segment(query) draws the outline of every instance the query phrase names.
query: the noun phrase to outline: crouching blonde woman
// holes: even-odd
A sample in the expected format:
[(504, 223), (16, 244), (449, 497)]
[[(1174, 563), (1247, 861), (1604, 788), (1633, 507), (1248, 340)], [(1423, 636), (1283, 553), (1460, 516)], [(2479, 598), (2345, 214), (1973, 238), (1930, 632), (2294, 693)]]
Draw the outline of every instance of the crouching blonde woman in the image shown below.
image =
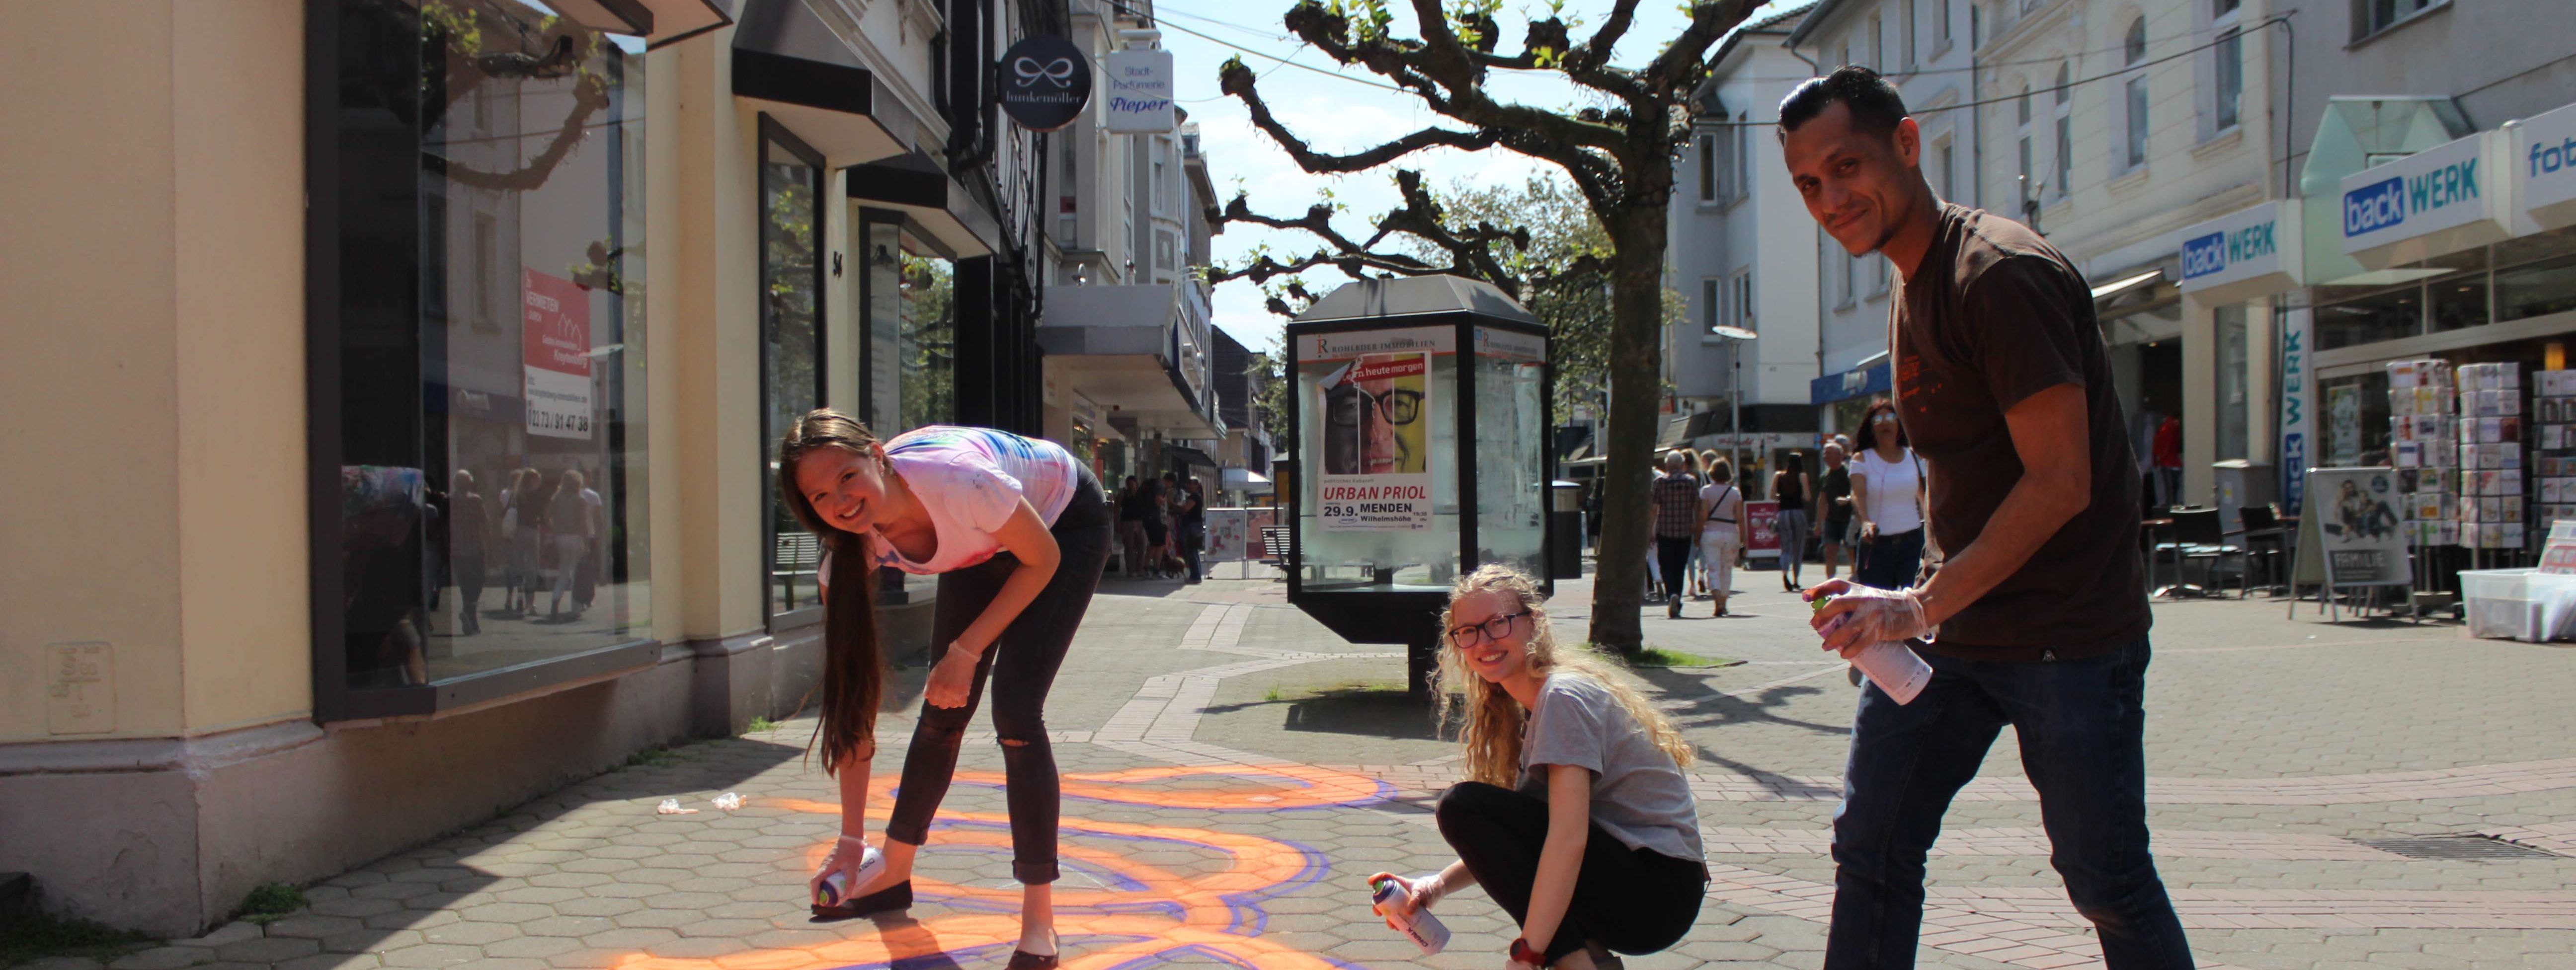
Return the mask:
[(1646, 954), (1673, 946), (1696, 920), (1708, 879), (1693, 799), (1681, 770), (1692, 758), (1692, 749), (1626, 678), (1586, 652), (1556, 644), (1535, 581), (1510, 567), (1488, 565), (1457, 582), (1443, 618), (1448, 643), (1435, 696), (1442, 698), (1442, 723), (1452, 723), (1453, 689), (1463, 692), (1463, 711), (1456, 711), (1468, 780), (1445, 791), (1436, 808), (1437, 825), (1460, 858), (1437, 873), (1408, 879), (1380, 873), (1405, 888), (1384, 906), (1392, 924), (1467, 886), (1480, 885), (1521, 927), (1507, 954), (1516, 967), (1580, 970), (1619, 964), (1610, 953)]

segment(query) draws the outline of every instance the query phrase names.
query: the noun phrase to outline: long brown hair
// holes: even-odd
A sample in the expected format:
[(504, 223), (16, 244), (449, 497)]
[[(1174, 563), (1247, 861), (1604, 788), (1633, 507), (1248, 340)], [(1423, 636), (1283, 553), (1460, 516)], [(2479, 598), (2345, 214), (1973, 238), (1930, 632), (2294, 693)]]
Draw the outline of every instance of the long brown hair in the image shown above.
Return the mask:
[[(825, 602), (823, 696), (819, 725), (814, 738), (822, 747), (827, 776), (835, 773), (845, 760), (873, 755), (875, 722), (885, 679), (883, 651), (874, 612), (877, 582), (873, 554), (867, 537), (827, 525), (795, 482), (798, 465), (805, 456), (828, 448), (883, 462), (875, 448), (880, 440), (858, 420), (826, 407), (807, 413), (785, 434), (778, 450), (778, 485), (783, 502), (831, 555)], [(890, 464), (882, 464), (882, 473), (892, 475)]]
[[(1653, 744), (1673, 759), (1677, 770), (1691, 765), (1696, 751), (1623, 673), (1585, 646), (1566, 647), (1556, 642), (1536, 580), (1511, 566), (1490, 563), (1455, 581), (1448, 604), (1473, 593), (1493, 591), (1508, 594), (1530, 613), (1532, 635), (1527, 648), (1530, 670), (1542, 676), (1561, 669), (1591, 676), (1626, 711)], [(1520, 768), (1522, 729), (1530, 713), (1503, 689), (1464, 669), (1459, 652), (1448, 644), (1445, 631), (1452, 627), (1450, 606), (1443, 605), (1440, 622), (1443, 639), (1433, 693), (1438, 703), (1437, 724), (1457, 723), (1467, 779), (1509, 788), (1514, 785)], [(1463, 703), (1452, 691), (1464, 694)]]

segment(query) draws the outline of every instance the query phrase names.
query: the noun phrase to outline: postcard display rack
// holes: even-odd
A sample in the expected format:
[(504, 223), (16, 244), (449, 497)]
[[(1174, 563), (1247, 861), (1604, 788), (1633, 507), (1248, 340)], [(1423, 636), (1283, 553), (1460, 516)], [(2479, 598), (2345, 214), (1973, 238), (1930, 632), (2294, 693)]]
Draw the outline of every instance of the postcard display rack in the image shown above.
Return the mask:
[[(2391, 425), (2390, 463), (2396, 472), (2406, 518), (2403, 531), (2411, 548), (2458, 545), (2462, 526), (2458, 512), (2462, 463), (2456, 428), (2460, 422), (2454, 407), (2460, 399), (2453, 389), (2454, 371), (2445, 361), (2429, 360), (2392, 361), (2386, 365), (2389, 381)], [(2416, 590), (2438, 588), (2427, 573), (2431, 556), (2420, 553), (2412, 556)]]
[(2459, 545), (2471, 549), (2475, 566), (2511, 565), (2526, 545), (2526, 527), (2520, 367), (2512, 363), (2461, 364), (2455, 373), (2460, 407), (2456, 428), (2460, 469), (2458, 493)]
[(2535, 371), (2531, 405), (2524, 424), (2532, 440), (2532, 454), (2526, 479), (2530, 484), (2535, 521), (2530, 532), (2544, 535), (2554, 522), (2576, 520), (2576, 370)]

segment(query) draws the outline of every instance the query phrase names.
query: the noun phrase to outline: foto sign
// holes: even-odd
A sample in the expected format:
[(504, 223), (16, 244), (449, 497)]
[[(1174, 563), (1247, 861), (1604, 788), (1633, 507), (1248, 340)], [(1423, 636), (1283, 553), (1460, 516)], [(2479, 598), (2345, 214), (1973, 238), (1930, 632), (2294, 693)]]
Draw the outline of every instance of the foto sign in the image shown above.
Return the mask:
[(2274, 200), (2192, 226), (2183, 232), (2180, 288), (2187, 297), (2206, 305), (2234, 304), (2301, 286), (2301, 225), (2298, 200)]
[(2523, 214), (2546, 230), (2576, 225), (2576, 105), (2570, 105), (2508, 126), (2512, 141), (2508, 159), (2512, 166), (2515, 199)]
[(2339, 220), (2344, 251), (2368, 268), (2383, 269), (2485, 245), (2510, 237), (2511, 213), (2503, 198), (2510, 192), (2500, 171), (2505, 150), (2502, 132), (2481, 132), (2345, 177), (2341, 183)]
[(1103, 70), (1107, 78), (1104, 128), (1111, 133), (1162, 133), (1174, 130), (1176, 121), (1173, 98), (1174, 60), (1170, 52), (1147, 49), (1129, 49), (1110, 53), (1103, 58)]
[(1091, 66), (1086, 55), (1063, 36), (1043, 35), (1027, 37), (1006, 50), (999, 66), (1000, 103), (1006, 114), (1025, 129), (1043, 132), (1059, 130), (1076, 120), (1089, 101), (1093, 85)]

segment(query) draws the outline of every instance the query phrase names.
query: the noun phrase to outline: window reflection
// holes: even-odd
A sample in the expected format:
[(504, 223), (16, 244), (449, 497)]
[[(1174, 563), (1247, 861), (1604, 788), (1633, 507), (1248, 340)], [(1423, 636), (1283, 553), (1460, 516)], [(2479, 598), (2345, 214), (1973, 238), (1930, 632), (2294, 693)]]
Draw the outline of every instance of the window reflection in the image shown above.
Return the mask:
[[(824, 404), (820, 367), (823, 359), (820, 205), (823, 159), (788, 133), (772, 129), (763, 140), (761, 162), (761, 281), (766, 429), (763, 449), (774, 463), (774, 443), (805, 413)], [(768, 610), (773, 616), (820, 606), (818, 539), (803, 528), (774, 487), (763, 487), (770, 507), (770, 558), (768, 564)], [(765, 465), (764, 486), (775, 471), (774, 464)]]
[(643, 239), (643, 63), (640, 50), (513, 0), (453, 0), (412, 5), (384, 0), (346, 8), (343, 80), (391, 82), (393, 65), (420, 64), (417, 92), (378, 87), (345, 114), (346, 254), (342, 371), (342, 503), (347, 685), (383, 687), (432, 683), (627, 642), (642, 636), (647, 607), (642, 388), (642, 260), (627, 248)]

